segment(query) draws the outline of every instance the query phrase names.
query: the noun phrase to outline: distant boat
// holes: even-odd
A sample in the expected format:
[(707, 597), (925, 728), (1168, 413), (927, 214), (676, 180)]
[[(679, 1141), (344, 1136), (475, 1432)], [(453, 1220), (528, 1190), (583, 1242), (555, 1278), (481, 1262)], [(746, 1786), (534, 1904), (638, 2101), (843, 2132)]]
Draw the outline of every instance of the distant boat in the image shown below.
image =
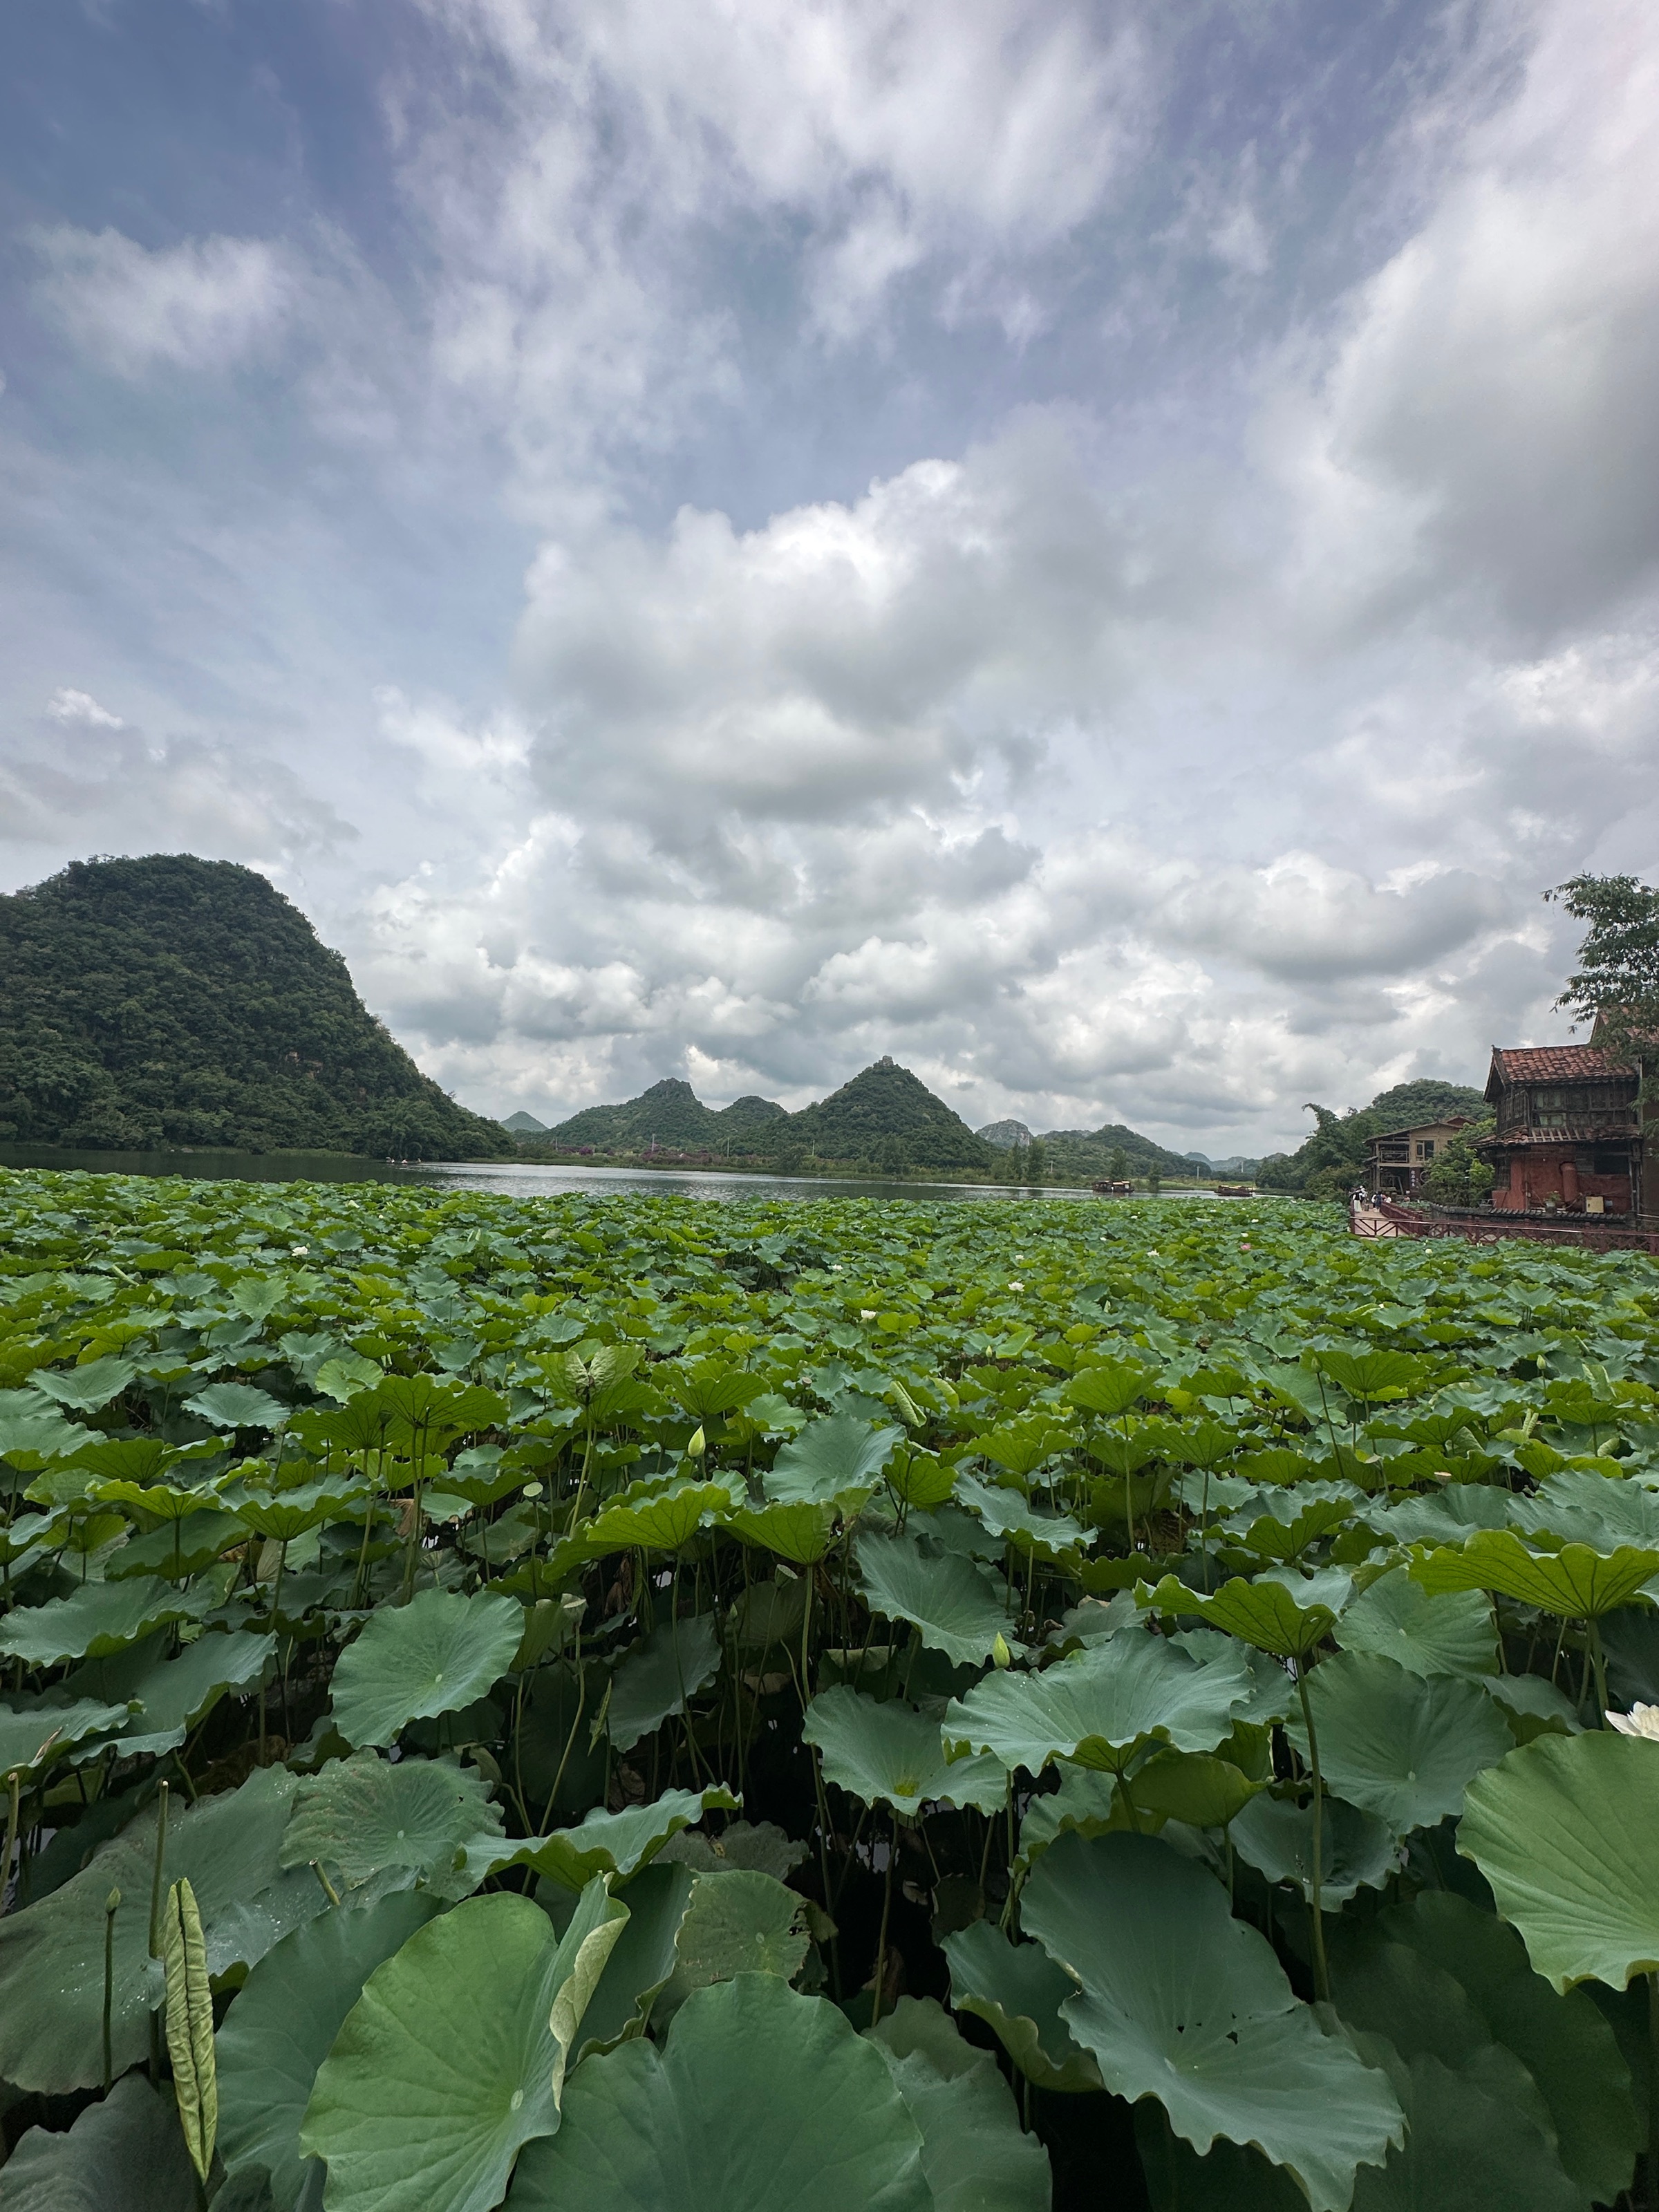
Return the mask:
[(1254, 1186), (1240, 1183), (1236, 1184), (1217, 1183), (1215, 1187), (1215, 1195), (1231, 1197), (1249, 1197), (1255, 1194)]
[(1133, 1194), (1133, 1186), (1132, 1181), (1095, 1181), (1091, 1186), (1092, 1192), (1097, 1195), (1125, 1196)]

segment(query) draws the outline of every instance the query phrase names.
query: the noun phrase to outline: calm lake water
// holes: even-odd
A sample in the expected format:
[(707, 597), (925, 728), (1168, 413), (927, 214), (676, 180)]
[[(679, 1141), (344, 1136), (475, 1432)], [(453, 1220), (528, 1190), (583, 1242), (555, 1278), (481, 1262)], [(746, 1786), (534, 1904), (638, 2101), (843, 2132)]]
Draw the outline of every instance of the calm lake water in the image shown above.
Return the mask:
[[(240, 1179), (252, 1182), (385, 1182), (500, 1192), (525, 1196), (628, 1190), (722, 1200), (758, 1198), (805, 1200), (839, 1195), (909, 1200), (1000, 1200), (1088, 1197), (1087, 1189), (835, 1178), (788, 1177), (708, 1170), (650, 1170), (501, 1161), (397, 1166), (349, 1156), (193, 1152), (187, 1152), (70, 1151), (46, 1146), (0, 1144), (0, 1167), (40, 1168), (144, 1176)], [(1212, 1198), (1213, 1192), (1169, 1191), (1164, 1198)]]

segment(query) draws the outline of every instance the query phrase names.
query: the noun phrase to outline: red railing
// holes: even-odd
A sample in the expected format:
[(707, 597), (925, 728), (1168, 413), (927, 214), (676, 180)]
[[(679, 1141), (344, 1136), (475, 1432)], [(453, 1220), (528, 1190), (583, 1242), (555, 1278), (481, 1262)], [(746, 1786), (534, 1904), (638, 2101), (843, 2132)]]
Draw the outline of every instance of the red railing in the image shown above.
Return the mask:
[(1526, 1215), (1423, 1206), (1405, 1206), (1381, 1194), (1367, 1206), (1350, 1205), (1350, 1222), (1354, 1233), (1362, 1237), (1455, 1237), (1472, 1243), (1490, 1243), (1516, 1238), (1591, 1250), (1626, 1249), (1659, 1254), (1659, 1221), (1649, 1214), (1616, 1224), (1584, 1217), (1569, 1222), (1540, 1220)]

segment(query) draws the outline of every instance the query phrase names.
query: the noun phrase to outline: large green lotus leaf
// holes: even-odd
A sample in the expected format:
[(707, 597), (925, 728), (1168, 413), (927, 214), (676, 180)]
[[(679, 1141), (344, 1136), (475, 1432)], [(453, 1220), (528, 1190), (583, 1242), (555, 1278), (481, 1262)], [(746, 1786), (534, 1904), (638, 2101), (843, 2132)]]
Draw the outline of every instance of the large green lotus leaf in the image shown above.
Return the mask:
[(189, 1732), (226, 1693), (249, 1690), (264, 1680), (275, 1659), (277, 1641), (274, 1635), (210, 1630), (185, 1646), (175, 1659), (160, 1656), (161, 1638), (83, 1665), (71, 1679), (75, 1688), (108, 1697), (137, 1700), (140, 1708), (121, 1736), (121, 1755), (161, 1755), (184, 1743)]
[(985, 1482), (969, 1475), (959, 1475), (954, 1486), (957, 1503), (975, 1514), (990, 1534), (1009, 1540), (1021, 1552), (1052, 1561), (1077, 1551), (1087, 1539), (1082, 1525), (1064, 1513), (1037, 1511), (1019, 1492)]
[(251, 1492), (238, 1486), (225, 1494), (240, 1519), (260, 1536), (278, 1543), (289, 1543), (317, 1527), (349, 1518), (362, 1519), (374, 1492), (368, 1484), (337, 1474), (274, 1492)]
[[(1375, 1814), (1401, 1835), (1461, 1812), (1466, 1787), (1478, 1772), (1498, 1763), (1513, 1747), (1513, 1735), (1490, 1698), (1476, 1684), (1446, 1675), (1425, 1676), (1411, 1673), (1389, 1658), (1346, 1651), (1323, 1662), (1309, 1678), (1308, 1692), (1324, 1779), (1343, 1798)], [(1285, 1723), (1285, 1732), (1305, 1760), (1310, 1755), (1306, 1729), (1298, 1711)]]
[(923, 2138), (922, 2164), (936, 2212), (1049, 2212), (1053, 2183), (1047, 2154), (1036, 2137), (1024, 2133), (1011, 2090), (991, 2054), (967, 2044), (936, 2000), (904, 1996), (895, 2010), (868, 2033), (885, 2054), (890, 2072)]
[(1154, 1589), (1138, 1583), (1135, 1599), (1144, 1607), (1168, 1614), (1193, 1615), (1259, 1650), (1285, 1658), (1306, 1656), (1331, 1633), (1352, 1593), (1352, 1577), (1341, 1569), (1328, 1568), (1305, 1578), (1292, 1568), (1269, 1569), (1250, 1580), (1233, 1578), (1209, 1596), (1194, 1592), (1173, 1576), (1165, 1576)]
[(804, 1964), (811, 1939), (799, 1927), (805, 1900), (770, 1875), (756, 1871), (734, 1870), (695, 1876), (690, 1905), (678, 1932), (675, 1967), (656, 2004), (655, 2016), (659, 2022), (670, 2019), (696, 1990), (750, 1972), (770, 1973), (790, 1981)]
[(1171, 2131), (1159, 2106), (1146, 2099), (1133, 2108), (1135, 2139), (1152, 2212), (1306, 2212), (1306, 2200), (1289, 2172), (1273, 2164), (1255, 2149), (1217, 2138), (1202, 2158)]
[(1612, 1553), (1620, 1543), (1644, 1548), (1659, 1548), (1659, 1494), (1639, 1480), (1608, 1476), (1583, 1468), (1568, 1468), (1551, 1476), (1531, 1498), (1514, 1498), (1510, 1506), (1511, 1523), (1528, 1534), (1551, 1534), (1558, 1543), (1583, 1542), (1597, 1551)]
[(1364, 2169), (1356, 2179), (1354, 2212), (1465, 2212), (1472, 2205), (1499, 2205), (1512, 2212), (1571, 2212), (1582, 2202), (1532, 2108), (1531, 2081), (1510, 2053), (1489, 2041), (1454, 2063), (1425, 2049), (1407, 2058), (1389, 2037), (1361, 2032), (1353, 2039), (1362, 2055), (1387, 2072), (1407, 2119), (1407, 2136), (1380, 2172)]
[(524, 1630), (524, 1610), (516, 1601), (489, 1592), (467, 1596), (436, 1589), (419, 1591), (406, 1606), (377, 1610), (337, 1662), (331, 1686), (334, 1722), (347, 1741), (358, 1746), (387, 1746), (410, 1721), (457, 1711), (481, 1698), (510, 1668)]
[(0, 1704), (0, 1784), (15, 1774), (27, 1774), (88, 1737), (121, 1731), (131, 1719), (133, 1708), (128, 1703), (109, 1704), (93, 1698), (78, 1698), (60, 1705), (45, 1704), (21, 1709)]
[(37, 1369), (29, 1377), (30, 1387), (79, 1412), (96, 1412), (120, 1394), (136, 1377), (137, 1370), (131, 1361), (114, 1356), (106, 1356), (68, 1370)]
[(1450, 1891), (1428, 1891), (1379, 1915), (1377, 1933), (1455, 1980), (1489, 2039), (1505, 2047), (1528, 2069), (1553, 2124), (1559, 2161), (1581, 2191), (1583, 2204), (1613, 2203), (1629, 2185), (1639, 2135), (1629, 2073), (1610, 2025), (1587, 1993), (1577, 1989), (1559, 1995), (1530, 1968), (1521, 1937), (1512, 1927)]
[(152, 1577), (113, 1582), (87, 1583), (69, 1595), (36, 1607), (16, 1608), (0, 1623), (0, 1652), (36, 1667), (52, 1667), (79, 1659), (107, 1656), (166, 1624), (201, 1617), (214, 1601), (210, 1591), (185, 1592)]
[(1498, 1663), (1497, 1637), (1490, 1603), (1479, 1590), (1462, 1590), (1431, 1595), (1399, 1567), (1382, 1577), (1354, 1599), (1338, 1620), (1334, 1637), (1344, 1650), (1383, 1656), (1419, 1675), (1446, 1674), (1473, 1679), (1493, 1674)]
[(141, 2075), (132, 2074), (118, 2081), (106, 2099), (85, 2109), (65, 2133), (52, 2133), (36, 2126), (22, 2135), (0, 2175), (0, 2204), (6, 2212), (195, 2212), (198, 2201), (196, 2181), (172, 2096), (158, 2094)]
[(1346, 2042), (1322, 2033), (1310, 2009), (1297, 2002), (1266, 1938), (1231, 1916), (1226, 1893), (1210, 1875), (1156, 1838), (1119, 1833), (1091, 1838), (1065, 1835), (1037, 1862), (1021, 1896), (1022, 1923), (1081, 1986), (1060, 2008), (1078, 2041), (1094, 2052), (1107, 2087), (1133, 2102), (1150, 2094), (1164, 2103), (1174, 2130), (1201, 2154), (1217, 2136), (1255, 2146), (1294, 2174), (1315, 2212), (1346, 2212), (1359, 2164), (1379, 2164), (1402, 2131), (1400, 2109), (1384, 2076), (1363, 2065)]
[(1568, 1619), (1596, 1619), (1629, 1602), (1659, 1571), (1659, 1550), (1621, 1545), (1606, 1555), (1581, 1544), (1566, 1544), (1557, 1553), (1534, 1553), (1516, 1530), (1477, 1530), (1460, 1549), (1439, 1549), (1413, 1561), (1409, 1572), (1430, 1593), (1472, 1589), (1492, 1590)]
[(319, 2069), (300, 2130), (301, 2151), (328, 2163), (328, 2212), (487, 2212), (501, 2200), (516, 2156), (526, 2142), (558, 2129), (565, 2054), (551, 2021), (566, 1984), (574, 1984), (581, 1997), (568, 2040), (580, 2035), (580, 2012), (627, 1917), (601, 1879), (591, 1885), (562, 1940), (538, 1905), (509, 1894), (471, 1899), (421, 1929), (369, 1977)]
[(1253, 1780), (1230, 1760), (1207, 1753), (1182, 1752), (1170, 1748), (1156, 1753), (1135, 1772), (1127, 1786), (1137, 1810), (1200, 1827), (1225, 1826), (1268, 1784), (1267, 1779)]
[(738, 1821), (730, 1824), (718, 1837), (708, 1837), (688, 1829), (668, 1840), (659, 1856), (684, 1864), (697, 1873), (744, 1869), (765, 1872), (783, 1881), (807, 1856), (809, 1845), (790, 1837), (776, 1823)]
[(457, 1868), (467, 1844), (477, 1847), (501, 1832), (501, 1813), (489, 1802), (485, 1783), (475, 1769), (408, 1756), (393, 1764), (369, 1749), (331, 1763), (301, 1785), (282, 1844), (282, 1863), (289, 1868), (316, 1862), (330, 1873), (341, 1893), (371, 1887), (378, 1895), (417, 1885), (451, 1902), (469, 1893), (476, 1885), (464, 1866)]
[(1072, 1978), (1036, 1942), (1012, 1943), (990, 1922), (981, 1920), (942, 1938), (951, 1974), (951, 2003), (957, 2011), (973, 2013), (989, 2025), (1024, 2075), (1039, 2087), (1071, 2094), (1097, 2091), (1103, 2087), (1094, 2057), (1076, 2042), (1060, 2008), (1077, 1990)]
[(631, 1547), (674, 1552), (683, 1548), (708, 1521), (728, 1511), (734, 1496), (730, 1486), (717, 1481), (686, 1480), (614, 1499), (579, 1533), (595, 1554)]
[(936, 1800), (988, 1813), (1001, 1809), (1007, 1796), (1008, 1774), (999, 1760), (986, 1756), (950, 1761), (943, 1747), (938, 1723), (900, 1699), (879, 1702), (844, 1686), (821, 1692), (808, 1707), (802, 1729), (804, 1739), (818, 1748), (825, 1777), (868, 1805), (884, 1802), (903, 1814), (915, 1815), (925, 1801)]
[[(161, 1997), (161, 1969), (149, 1954), (149, 1912), (155, 1853), (156, 1808), (140, 1814), (82, 1870), (40, 1901), (0, 1921), (0, 2076), (21, 2087), (55, 2094), (101, 2081), (106, 1899), (114, 1887), (124, 1900), (115, 1916), (112, 2056), (118, 2073), (147, 2054), (149, 2013)], [(164, 1877), (190, 1880), (204, 1923), (210, 1974), (216, 1979), (259, 1960), (289, 1930), (326, 1908), (325, 1895), (309, 1870), (283, 1871), (278, 1850), (298, 1778), (281, 1767), (255, 1771), (240, 1787), (169, 1814)]]
[(867, 1534), (860, 1542), (857, 1553), (860, 1590), (872, 1611), (887, 1619), (906, 1621), (915, 1627), (924, 1644), (943, 1652), (954, 1664), (981, 1663), (990, 1656), (999, 1637), (1012, 1650), (1012, 1623), (1006, 1589), (970, 1559), (953, 1552), (927, 1556), (913, 1534), (887, 1537)]
[(752, 1974), (699, 1990), (678, 2011), (663, 2048), (641, 2039), (583, 2063), (570, 2080), (560, 2134), (526, 2150), (514, 2179), (508, 2212), (933, 2212), (920, 2134), (882, 2053), (826, 2001), (799, 1996), (774, 1974)]
[(1242, 1653), (1249, 1669), (1252, 1685), (1249, 1698), (1234, 1711), (1235, 1725), (1264, 1729), (1285, 1718), (1297, 1703), (1295, 1677), (1281, 1660), (1252, 1645), (1241, 1645), (1220, 1631), (1208, 1626), (1176, 1631), (1169, 1640), (1199, 1662), (1213, 1659), (1230, 1650)]
[[(727, 1524), (743, 1540), (769, 1551), (795, 1565), (811, 1565), (824, 1556), (836, 1540), (843, 1520), (841, 1507), (835, 1503), (773, 1503), (759, 1509), (734, 1510)], [(856, 1492), (851, 1495), (861, 1500), (865, 1493)]]
[[(106, 1559), (106, 1580), (117, 1580), (137, 1575), (159, 1575), (174, 1581), (204, 1571), (228, 1551), (246, 1540), (249, 1527), (236, 1515), (210, 1505), (187, 1513), (125, 1543)], [(100, 1490), (118, 1486), (100, 1486)]]
[(1500, 1913), (1521, 1930), (1534, 1969), (1559, 1991), (1593, 1978), (1622, 1990), (1633, 1974), (1659, 1971), (1659, 1746), (1608, 1730), (1568, 1737), (1546, 1734), (1516, 1751), (1471, 1784), (1456, 1844), (1460, 1851), (1476, 1863), (1493, 1890)]
[(702, 1790), (671, 1790), (652, 1802), (614, 1813), (596, 1809), (574, 1827), (520, 1841), (490, 1839), (477, 1847), (469, 1846), (469, 1870), (479, 1880), (510, 1866), (530, 1866), (568, 1890), (580, 1891), (598, 1874), (611, 1874), (622, 1883), (652, 1860), (669, 1838), (701, 1820), (706, 1810), (736, 1810), (742, 1802), (720, 1784)]
[(629, 1918), (614, 1944), (582, 2018), (577, 2057), (595, 2050), (608, 2050), (627, 2037), (641, 2033), (653, 2016), (653, 2008), (676, 1970), (680, 1937), (692, 1899), (696, 1878), (689, 1866), (664, 1863), (660, 1857), (629, 1881), (625, 1901)]
[(30, 1391), (0, 1394), (9, 1402), (0, 1405), (0, 1456), (23, 1471), (33, 1472), (44, 1462), (76, 1453), (80, 1447), (96, 1440), (96, 1432), (70, 1420), (53, 1407), (45, 1405)]
[(1348, 1483), (1304, 1482), (1287, 1488), (1269, 1489), (1242, 1510), (1228, 1516), (1223, 1525), (1247, 1549), (1260, 1557), (1284, 1561), (1297, 1558), (1310, 1544), (1344, 1525), (1364, 1500), (1364, 1493)]
[(1164, 1815), (1137, 1813), (1125, 1800), (1115, 1775), (1075, 1765), (1061, 1767), (1058, 1788), (1033, 1796), (1022, 1820), (1016, 1869), (1022, 1876), (1032, 1861), (1066, 1829), (1089, 1836), (1123, 1828), (1145, 1828), (1155, 1832), (1164, 1825)]
[(184, 1409), (220, 1431), (254, 1428), (270, 1429), (286, 1421), (292, 1409), (264, 1391), (243, 1383), (222, 1382), (212, 1384), (184, 1402)]
[(619, 1667), (612, 1680), (605, 1726), (612, 1744), (618, 1752), (627, 1752), (668, 1717), (684, 1711), (690, 1698), (715, 1678), (720, 1662), (720, 1644), (716, 1617), (709, 1612), (661, 1621)]
[(1159, 1637), (1136, 1634), (1088, 1647), (1038, 1673), (1000, 1671), (987, 1676), (947, 1708), (943, 1730), (947, 1745), (972, 1752), (989, 1751), (1007, 1767), (1024, 1767), (1036, 1774), (1057, 1757), (1103, 1771), (1122, 1771), (1143, 1748), (1161, 1741), (1186, 1751), (1209, 1751), (1231, 1733), (1234, 1710), (1247, 1698), (1252, 1684), (1242, 1653), (1200, 1664)]
[(1153, 1386), (1154, 1378), (1146, 1369), (1111, 1358), (1103, 1358), (1075, 1371), (1062, 1390), (1064, 1401), (1087, 1412), (1109, 1418), (1123, 1414)]
[(854, 1415), (842, 1413), (815, 1420), (797, 1437), (780, 1448), (772, 1468), (763, 1477), (766, 1497), (777, 1503), (829, 1504), (850, 1492), (873, 1489), (896, 1446), (903, 1442), (904, 1430), (894, 1426), (876, 1428)]
[[(1339, 1799), (1327, 1797), (1322, 1811), (1321, 1847), (1321, 1896), (1326, 1908), (1346, 1903), (1362, 1887), (1382, 1888), (1400, 1867), (1402, 1844), (1393, 1828), (1376, 1815)], [(1245, 1808), (1234, 1821), (1229, 1832), (1235, 1852), (1272, 1882), (1294, 1881), (1305, 1899), (1311, 1901), (1313, 1867), (1312, 1806), (1263, 1794)]]
[(221, 2157), (232, 2174), (250, 2167), (267, 2169), (275, 2212), (316, 2212), (322, 2203), (324, 2168), (300, 2151), (299, 2129), (319, 2069), (368, 1976), (441, 1909), (434, 1897), (404, 1893), (362, 1907), (329, 1911), (293, 1931), (255, 1966), (216, 2035)]
[(1316, 1367), (1337, 1383), (1346, 1395), (1370, 1403), (1384, 1395), (1397, 1395), (1419, 1387), (1426, 1372), (1423, 1360), (1412, 1355), (1393, 1350), (1369, 1347), (1358, 1353), (1336, 1349), (1322, 1349), (1312, 1355)]
[(1509, 1717), (1516, 1741), (1524, 1742), (1546, 1731), (1570, 1734), (1579, 1733), (1583, 1726), (1574, 1700), (1541, 1675), (1503, 1674), (1480, 1677), (1480, 1686)]

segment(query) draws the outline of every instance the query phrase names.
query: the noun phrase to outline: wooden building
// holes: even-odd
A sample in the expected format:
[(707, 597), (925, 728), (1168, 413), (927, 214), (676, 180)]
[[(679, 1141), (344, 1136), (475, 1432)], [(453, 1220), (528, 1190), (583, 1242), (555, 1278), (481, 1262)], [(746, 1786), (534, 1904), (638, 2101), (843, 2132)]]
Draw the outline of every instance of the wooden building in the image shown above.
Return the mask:
[[(1593, 1045), (1494, 1049), (1486, 1094), (1496, 1116), (1497, 1130), (1478, 1147), (1495, 1170), (1492, 1204), (1496, 1211), (1629, 1215), (1644, 1206), (1644, 1147), (1638, 1073)], [(1659, 1166), (1659, 1130), (1656, 1127), (1649, 1176)]]
[(1422, 1188), (1437, 1155), (1454, 1136), (1472, 1124), (1473, 1116), (1462, 1116), (1389, 1132), (1367, 1139), (1367, 1188), (1375, 1191), (1408, 1193)]

